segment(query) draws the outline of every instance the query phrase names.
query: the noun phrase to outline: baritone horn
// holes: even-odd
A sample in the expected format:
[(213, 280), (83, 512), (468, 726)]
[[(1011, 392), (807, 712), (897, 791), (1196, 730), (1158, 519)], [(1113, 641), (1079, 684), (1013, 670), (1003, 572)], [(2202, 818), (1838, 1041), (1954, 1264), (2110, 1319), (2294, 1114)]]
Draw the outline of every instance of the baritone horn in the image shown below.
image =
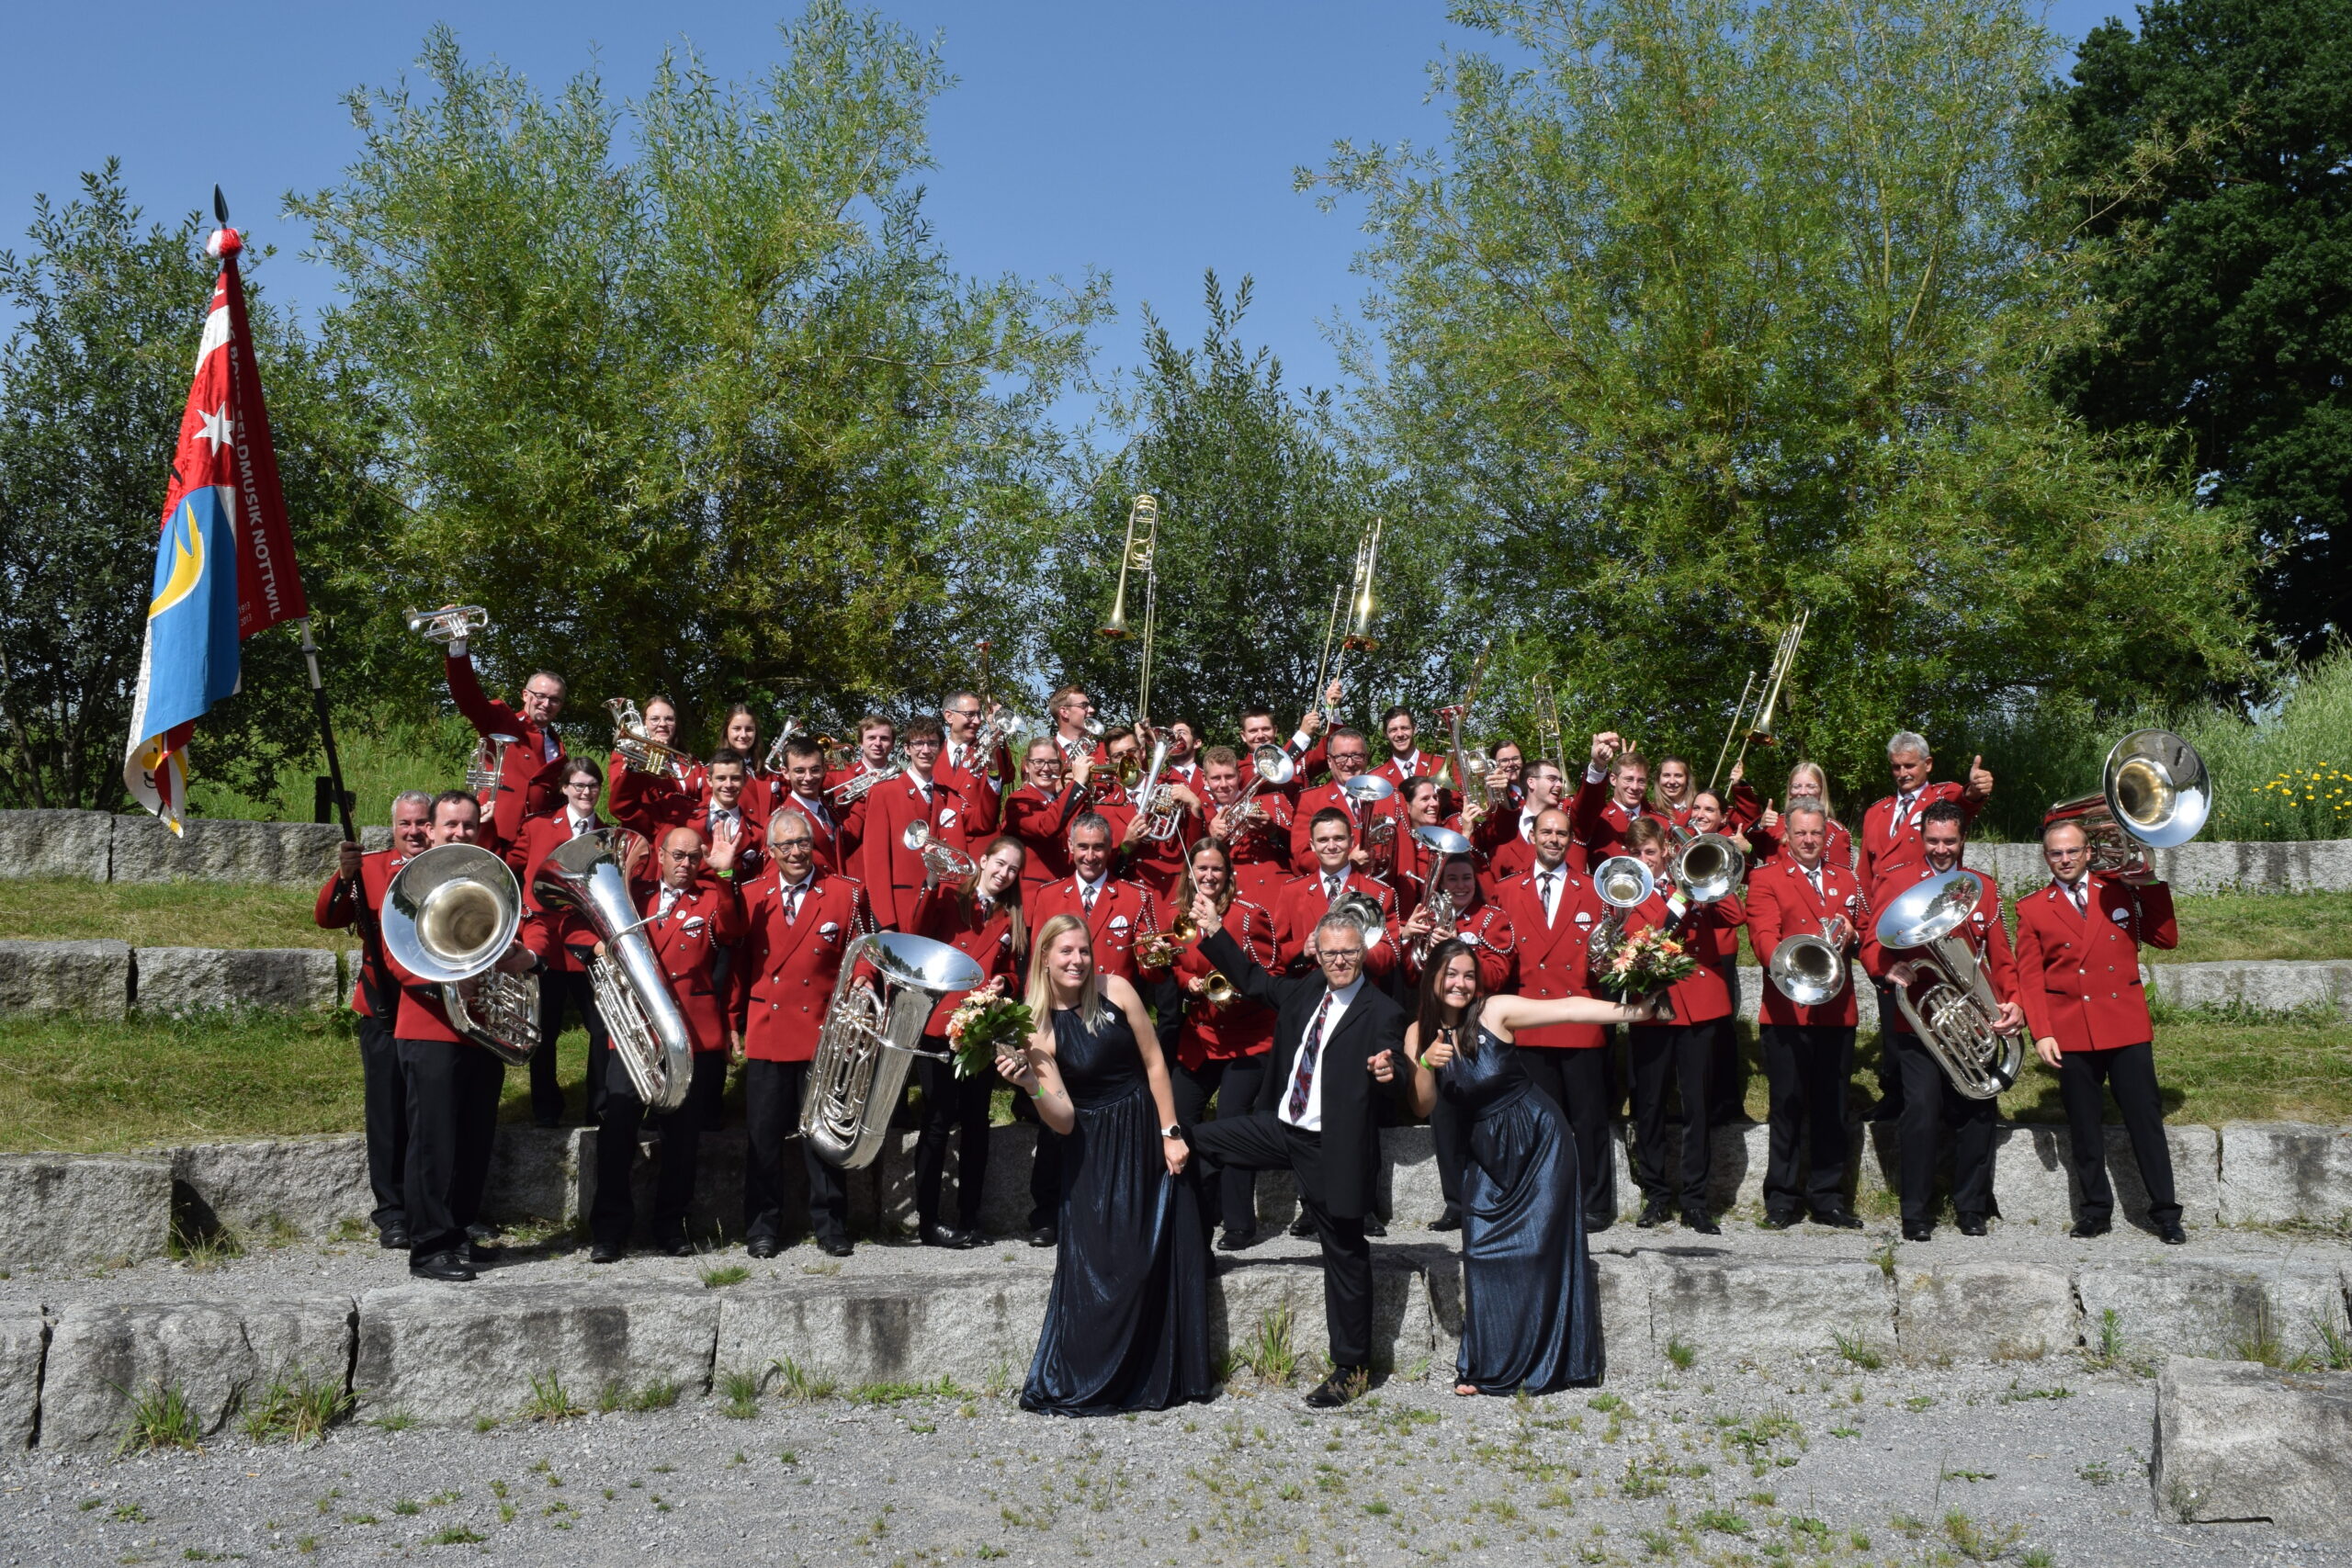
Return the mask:
[(2180, 736), (2162, 729), (2147, 728), (2130, 732), (2112, 747), (2102, 768), (2102, 792), (2052, 805), (2042, 825), (2071, 821), (2083, 830), (2090, 854), (2089, 870), (2136, 884), (2154, 880), (2147, 850), (2176, 847), (2194, 838), (2209, 818), (2212, 804), (2209, 773), (2199, 753)]
[(1878, 919), (1875, 935), (1883, 948), (1907, 950), (1908, 959), (1929, 976), (1931, 982), (1915, 1006), (1906, 985), (1893, 988), (1898, 1010), (1908, 1027), (1962, 1095), (1977, 1100), (1992, 1100), (2015, 1083), (2022, 1066), (2026, 1032), (1999, 1032), (1997, 1025), (2000, 1005), (1978, 953), (1962, 932), (1981, 897), (1982, 885), (1972, 872), (1960, 867), (1920, 883), (1894, 899)]
[(509, 1066), (526, 1066), (539, 1042), (538, 984), (531, 977), (505, 974), (495, 967), (515, 940), (524, 912), (520, 887), (513, 872), (499, 856), (477, 845), (452, 842), (428, 849), (406, 861), (387, 887), (380, 927), (386, 950), (401, 965), (428, 983), (437, 984), (449, 1022), (469, 1040), (484, 1046)]
[(627, 771), (682, 782), (687, 777), (691, 759), (685, 751), (651, 738), (645, 732), (643, 717), (632, 698), (617, 697), (605, 702), (615, 725), (614, 752), (621, 758)]
[(978, 987), (984, 977), (978, 963), (948, 944), (908, 933), (886, 931), (859, 936), (846, 951), (815, 1050), (800, 1118), (800, 1131), (818, 1156), (840, 1168), (863, 1168), (878, 1156), (915, 1055), (922, 1053), (922, 1030), (937, 1003), (948, 995)]
[(1815, 1007), (1838, 996), (1850, 981), (1850, 970), (1844, 952), (1851, 938), (1851, 929), (1842, 917), (1832, 916), (1821, 920), (1819, 932), (1796, 932), (1784, 937), (1776, 946), (1767, 972), (1770, 979), (1786, 998), (1801, 1007)]

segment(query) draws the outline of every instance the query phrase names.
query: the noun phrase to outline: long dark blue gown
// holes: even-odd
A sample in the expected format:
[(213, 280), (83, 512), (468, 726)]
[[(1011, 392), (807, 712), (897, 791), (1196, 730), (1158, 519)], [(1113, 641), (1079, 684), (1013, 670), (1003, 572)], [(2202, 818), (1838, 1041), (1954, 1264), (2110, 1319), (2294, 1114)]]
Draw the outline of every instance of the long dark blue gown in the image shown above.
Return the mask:
[(1115, 1011), (1091, 1032), (1069, 1009), (1053, 1012), (1058, 1069), (1076, 1108), (1076, 1127), (1063, 1143), (1057, 1268), (1039, 1342), (1020, 1401), (1025, 1409), (1076, 1416), (1155, 1409), (1214, 1398), (1220, 1387), (1210, 1354), (1207, 1250), (1192, 1185), (1168, 1174), (1154, 1106), (1136, 1040), (1124, 1014)]
[(1457, 1380), (1487, 1393), (1545, 1393), (1598, 1380), (1603, 1368), (1596, 1280), (1588, 1255), (1575, 1139), (1563, 1112), (1528, 1080), (1515, 1047), (1479, 1027), (1476, 1051), (1460, 1052), (1437, 1073), (1439, 1093), (1469, 1115), (1469, 1161), (1463, 1190), (1464, 1303)]

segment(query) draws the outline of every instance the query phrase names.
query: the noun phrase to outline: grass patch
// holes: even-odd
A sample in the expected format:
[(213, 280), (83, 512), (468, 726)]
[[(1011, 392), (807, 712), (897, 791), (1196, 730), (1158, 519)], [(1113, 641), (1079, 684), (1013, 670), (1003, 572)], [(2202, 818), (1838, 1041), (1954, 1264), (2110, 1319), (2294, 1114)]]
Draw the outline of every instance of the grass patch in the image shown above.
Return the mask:
[(703, 1269), (698, 1275), (706, 1289), (718, 1289), (742, 1282), (750, 1278), (751, 1271), (747, 1266), (739, 1263)]
[(202, 1433), (202, 1423), (178, 1386), (155, 1383), (135, 1395), (130, 1420), (115, 1451), (118, 1457), (128, 1453), (173, 1449), (193, 1450), (198, 1448)]
[(347, 932), (320, 929), (312, 920), (316, 889), (253, 884), (182, 883), (99, 883), (81, 879), (37, 878), (0, 881), (0, 938), (14, 940), (120, 940), (133, 946), (196, 946), (227, 948), (323, 948), (346, 953), (356, 951), (357, 943)]
[(1697, 1358), (1697, 1349), (1677, 1337), (1670, 1337), (1665, 1350), (1665, 1356), (1678, 1371), (1688, 1371), (1694, 1365)]
[(553, 1371), (532, 1379), (531, 1391), (519, 1414), (525, 1420), (557, 1421), (586, 1414), (585, 1410), (569, 1394)]
[(1841, 1359), (1865, 1371), (1876, 1371), (1883, 1366), (1883, 1356), (1862, 1337), (1839, 1332), (1832, 1334), (1836, 1348)]
[[(2168, 1122), (2212, 1123), (2242, 1120), (2352, 1121), (2352, 1037), (2339, 1018), (2312, 1014), (2232, 1017), (2158, 1009), (2154, 1031), (2157, 1072)], [(2018, 1086), (2001, 1098), (2001, 1114), (2013, 1120), (2052, 1122), (2064, 1121), (2056, 1076), (2031, 1059)]]
[(1276, 1386), (1288, 1386), (1295, 1378), (1301, 1357), (1292, 1343), (1293, 1315), (1286, 1304), (1261, 1315), (1254, 1336), (1238, 1348), (1237, 1358), (1261, 1383)]
[(258, 1396), (248, 1402), (240, 1421), (244, 1435), (255, 1443), (322, 1441), (327, 1428), (347, 1416), (354, 1404), (353, 1396), (337, 1385), (318, 1383), (306, 1374), (272, 1380)]
[(2318, 960), (2352, 958), (2352, 892), (2315, 892), (2294, 894), (2223, 893), (2176, 898), (2180, 944), (2172, 951), (2145, 950), (2146, 960), (2153, 964), (2256, 959)]
[(833, 1397), (837, 1385), (833, 1379), (814, 1374), (788, 1357), (770, 1363), (777, 1377), (780, 1393), (787, 1404), (806, 1404)]
[(754, 1371), (729, 1371), (718, 1374), (717, 1390), (724, 1399), (723, 1413), (732, 1418), (748, 1419), (757, 1415), (762, 1378)]

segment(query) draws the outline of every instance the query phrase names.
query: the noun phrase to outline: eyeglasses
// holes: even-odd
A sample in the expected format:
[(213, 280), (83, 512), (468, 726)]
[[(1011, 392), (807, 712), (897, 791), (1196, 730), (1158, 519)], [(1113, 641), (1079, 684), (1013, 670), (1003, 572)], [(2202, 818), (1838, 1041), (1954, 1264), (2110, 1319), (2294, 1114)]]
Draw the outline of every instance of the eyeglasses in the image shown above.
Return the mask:
[(1360, 964), (1363, 957), (1363, 951), (1360, 948), (1346, 950), (1318, 950), (1318, 961), (1324, 964), (1343, 966), (1351, 966)]

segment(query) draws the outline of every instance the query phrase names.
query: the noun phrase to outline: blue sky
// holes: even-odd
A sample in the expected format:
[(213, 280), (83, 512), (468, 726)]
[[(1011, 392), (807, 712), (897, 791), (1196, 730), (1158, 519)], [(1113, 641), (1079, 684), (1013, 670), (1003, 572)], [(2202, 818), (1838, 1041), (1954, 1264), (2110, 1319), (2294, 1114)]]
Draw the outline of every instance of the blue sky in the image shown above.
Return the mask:
[[(929, 210), (956, 265), (968, 272), (1075, 276), (1090, 265), (1111, 272), (1121, 313), (1098, 338), (1103, 368), (1132, 362), (1146, 301), (1185, 340), (1199, 333), (1202, 269), (1257, 279), (1248, 333), (1275, 349), (1294, 383), (1332, 385), (1338, 369), (1322, 324), (1350, 315), (1362, 288), (1349, 267), (1363, 238), (1347, 212), (1325, 213), (1290, 187), (1294, 165), (1317, 163), (1334, 139), (1433, 141), (1443, 135), (1441, 113), (1423, 101), (1430, 59), (1476, 39), (1446, 24), (1441, 0), (1193, 0), (1178, 6), (1051, 0), (894, 0), (882, 7), (925, 35), (944, 29), (947, 62), (961, 82), (937, 107)], [(330, 184), (356, 146), (341, 96), (354, 86), (389, 83), (409, 65), (428, 26), (447, 20), (472, 56), (495, 54), (549, 91), (594, 61), (618, 96), (639, 90), (664, 45), (690, 39), (721, 77), (752, 75), (776, 57), (775, 19), (797, 0), (747, 6), (685, 0), (652, 6), (591, 0), (490, 4), (236, 4), (208, 7), (132, 2), (27, 7), (10, 26), (17, 70), (0, 106), (0, 244), (17, 243), (36, 191), (70, 196), (80, 171), (119, 155), (133, 194), (154, 217), (205, 204), (215, 180), (226, 187), (238, 222), (282, 249), (262, 276), (274, 297), (313, 307), (332, 301), (332, 277), (293, 258), (302, 235), (277, 217), (282, 192)], [(2128, 4), (2056, 0), (2048, 25), (2070, 39)]]

